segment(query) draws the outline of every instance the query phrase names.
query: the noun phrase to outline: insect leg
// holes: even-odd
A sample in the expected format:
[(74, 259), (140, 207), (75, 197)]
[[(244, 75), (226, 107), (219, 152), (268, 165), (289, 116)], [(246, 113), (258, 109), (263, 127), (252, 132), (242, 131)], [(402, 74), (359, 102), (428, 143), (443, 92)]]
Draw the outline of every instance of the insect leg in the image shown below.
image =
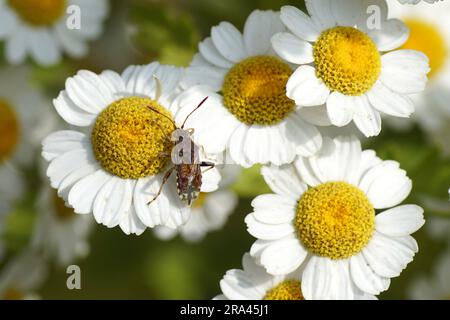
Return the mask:
[(214, 168), (215, 168), (215, 164), (211, 162), (202, 161), (200, 164), (200, 167), (207, 167), (209, 168), (202, 172), (204, 173)]
[(171, 168), (165, 173), (162, 183), (158, 192), (152, 200), (147, 203), (147, 205), (149, 205), (155, 201), (158, 198), (162, 191), (165, 184), (168, 180), (170, 176), (176, 167), (175, 166)]

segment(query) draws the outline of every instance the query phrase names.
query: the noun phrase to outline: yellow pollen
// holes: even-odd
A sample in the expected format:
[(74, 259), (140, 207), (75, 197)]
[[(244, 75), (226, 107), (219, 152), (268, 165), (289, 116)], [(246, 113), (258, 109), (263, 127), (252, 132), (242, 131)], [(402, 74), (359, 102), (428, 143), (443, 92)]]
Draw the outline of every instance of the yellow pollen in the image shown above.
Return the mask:
[(286, 96), (286, 85), (288, 80), (292, 73), (292, 69), (288, 65), (277, 58), (269, 56), (255, 56), (242, 61), (231, 68), (224, 80), (224, 84), (222, 90), (224, 100), (224, 104), (228, 109), (237, 119), (246, 124), (269, 125), (275, 124), (283, 120), (295, 107), (295, 103)]
[(62, 221), (66, 221), (71, 219), (75, 217), (76, 214), (72, 208), (67, 207), (64, 200), (58, 196), (56, 190), (52, 190), (53, 202), (54, 207), (57, 218), (61, 220)]
[(375, 43), (364, 33), (352, 27), (334, 27), (323, 32), (315, 44), (313, 52), (316, 71), (316, 75), (327, 85), (330, 90), (339, 92), (345, 95), (354, 96), (362, 95), (372, 88), (379, 77), (381, 70), (381, 58)]
[(24, 300), (24, 296), (23, 293), (14, 288), (10, 288), (4, 293), (3, 298), (3, 300)]
[(328, 182), (310, 189), (302, 195), (298, 203), (295, 224), (299, 238), (307, 249), (317, 255), (327, 257), (333, 259), (342, 259), (350, 257), (360, 252), (367, 244), (372, 236), (375, 225), (375, 210), (366, 195), (358, 188), (345, 182)]
[(26, 22), (32, 25), (37, 26), (42, 26), (51, 25), (64, 15), (67, 4), (67, 0), (7, 0), (10, 7), (14, 9), (18, 16), (19, 16)]
[(293, 280), (285, 280), (273, 288), (268, 291), (264, 297), (264, 300), (305, 300), (301, 291), (301, 285), (299, 281)]
[(201, 192), (198, 197), (194, 202), (192, 205), (192, 208), (195, 209), (201, 208), (205, 203), (207, 198), (207, 193)]
[(170, 113), (163, 107), (151, 99), (138, 97), (130, 97), (116, 101), (109, 106), (98, 116), (92, 132), (92, 143), (95, 156), (104, 169), (117, 176), (126, 179), (139, 179), (160, 173), (166, 165), (169, 158), (165, 154), (170, 154), (173, 146), (169, 138), (174, 129), (173, 125), (170, 120), (158, 113), (147, 108), (149, 106), (170, 118)]
[(448, 56), (448, 50), (446, 42), (440, 30), (433, 24), (428, 22), (415, 19), (406, 19), (404, 21), (410, 30), (410, 35), (406, 43), (402, 47), (402, 49), (411, 49), (420, 51), (426, 54), (429, 59), (431, 70), (428, 77), (432, 77), (440, 71), (444, 66)]
[(0, 162), (6, 159), (13, 153), (17, 146), (19, 142), (20, 138), (20, 131), (18, 119), (16, 114), (14, 110), (10, 104), (4, 100), (0, 99)]

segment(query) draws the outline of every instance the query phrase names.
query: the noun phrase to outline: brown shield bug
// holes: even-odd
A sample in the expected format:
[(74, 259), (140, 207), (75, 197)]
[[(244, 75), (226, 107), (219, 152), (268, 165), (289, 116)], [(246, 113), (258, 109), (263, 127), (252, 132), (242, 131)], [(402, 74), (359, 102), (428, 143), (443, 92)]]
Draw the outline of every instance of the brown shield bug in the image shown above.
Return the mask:
[(191, 139), (195, 129), (184, 129), (186, 122), (191, 115), (204, 104), (208, 97), (205, 97), (198, 105), (185, 119), (181, 127), (177, 127), (173, 120), (150, 106), (147, 106), (148, 109), (165, 117), (171, 121), (175, 129), (172, 133), (170, 140), (175, 144), (171, 155), (164, 154), (162, 157), (171, 157), (173, 165), (165, 174), (160, 189), (154, 198), (146, 204), (149, 205), (158, 198), (162, 191), (165, 184), (173, 172), (176, 171), (177, 191), (181, 200), (190, 206), (199, 196), (202, 183), (202, 167), (208, 167), (208, 171), (216, 166), (211, 162), (200, 161), (200, 147)]

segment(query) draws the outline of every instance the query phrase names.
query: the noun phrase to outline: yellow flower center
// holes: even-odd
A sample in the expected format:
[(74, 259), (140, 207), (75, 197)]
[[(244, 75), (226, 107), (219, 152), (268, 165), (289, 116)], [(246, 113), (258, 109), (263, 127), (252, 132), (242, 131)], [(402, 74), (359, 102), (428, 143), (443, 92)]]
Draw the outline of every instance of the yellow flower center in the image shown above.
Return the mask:
[(25, 297), (24, 294), (13, 287), (7, 289), (3, 296), (3, 300), (24, 300)]
[(420, 51), (426, 54), (429, 59), (431, 69), (429, 76), (431, 77), (439, 72), (446, 62), (448, 55), (448, 48), (444, 37), (440, 30), (433, 24), (428, 22), (415, 19), (406, 19), (404, 21), (410, 30), (410, 35), (406, 43), (402, 47), (402, 49), (411, 49)]
[(192, 205), (192, 208), (195, 209), (201, 208), (205, 203), (207, 198), (207, 193), (201, 192), (198, 197)]
[(65, 201), (61, 198), (57, 194), (56, 190), (52, 190), (53, 195), (53, 203), (55, 211), (57, 218), (63, 221), (69, 220), (75, 217), (75, 213), (73, 209), (66, 206)]
[(65, 0), (8, 0), (9, 6), (13, 8), (17, 14), (19, 16), (26, 22), (32, 25), (37, 26), (42, 26), (51, 25), (64, 15), (65, 9), (67, 4)]
[(20, 138), (20, 131), (18, 119), (16, 114), (14, 110), (10, 104), (4, 100), (0, 99), (0, 162), (6, 159), (13, 153), (17, 146), (19, 142)]
[(269, 56), (255, 56), (242, 61), (231, 68), (224, 80), (223, 91), (224, 104), (228, 109), (237, 119), (246, 124), (269, 125), (275, 124), (283, 120), (295, 107), (295, 103), (286, 96), (286, 85), (288, 80), (292, 73), (292, 69), (288, 65), (277, 58)]
[(381, 71), (381, 57), (375, 44), (369, 36), (362, 32), (352, 27), (334, 27), (323, 32), (315, 44), (313, 52), (316, 71), (316, 75), (327, 85), (330, 90), (339, 92), (345, 95), (356, 96), (362, 95), (372, 88), (379, 76)]
[(359, 253), (367, 244), (371, 238), (374, 230), (375, 222), (375, 210), (366, 195), (358, 188), (345, 182), (328, 182), (310, 189), (302, 195), (298, 203), (295, 224), (299, 237), (305, 247), (315, 254), (333, 259), (344, 259)]
[(119, 177), (126, 179), (138, 179), (157, 174), (161, 172), (171, 157), (163, 156), (170, 153), (173, 146), (169, 138), (174, 129), (173, 125), (170, 120), (158, 113), (147, 108), (149, 106), (171, 118), (170, 112), (156, 102), (148, 98), (136, 97), (129, 97), (117, 101), (108, 106), (98, 117), (92, 132), (92, 143), (95, 156), (104, 169)]
[(264, 297), (264, 300), (305, 300), (301, 291), (301, 285), (299, 281), (293, 280), (287, 280), (282, 282), (273, 288), (268, 291)]

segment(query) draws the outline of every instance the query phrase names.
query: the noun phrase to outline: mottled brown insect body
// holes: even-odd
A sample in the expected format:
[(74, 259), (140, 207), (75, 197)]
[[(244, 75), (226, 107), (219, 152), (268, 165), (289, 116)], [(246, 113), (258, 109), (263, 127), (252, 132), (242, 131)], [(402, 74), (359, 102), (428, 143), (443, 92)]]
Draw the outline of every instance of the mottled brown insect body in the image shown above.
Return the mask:
[[(205, 102), (207, 98), (205, 98), (186, 118), (182, 126), (179, 129), (170, 118), (175, 128), (172, 134), (171, 140), (174, 144), (172, 155), (165, 155), (167, 156), (171, 156), (174, 166), (167, 171), (163, 179), (163, 182), (158, 193), (148, 204), (151, 204), (160, 194), (165, 184), (174, 170), (176, 170), (177, 191), (181, 200), (190, 206), (199, 196), (202, 184), (202, 167), (214, 168), (214, 164), (209, 162), (201, 162), (199, 148), (194, 142), (191, 137), (193, 133), (194, 129), (184, 129), (184, 125), (191, 114), (195, 111)], [(155, 109), (148, 107), (148, 109), (165, 116)]]

